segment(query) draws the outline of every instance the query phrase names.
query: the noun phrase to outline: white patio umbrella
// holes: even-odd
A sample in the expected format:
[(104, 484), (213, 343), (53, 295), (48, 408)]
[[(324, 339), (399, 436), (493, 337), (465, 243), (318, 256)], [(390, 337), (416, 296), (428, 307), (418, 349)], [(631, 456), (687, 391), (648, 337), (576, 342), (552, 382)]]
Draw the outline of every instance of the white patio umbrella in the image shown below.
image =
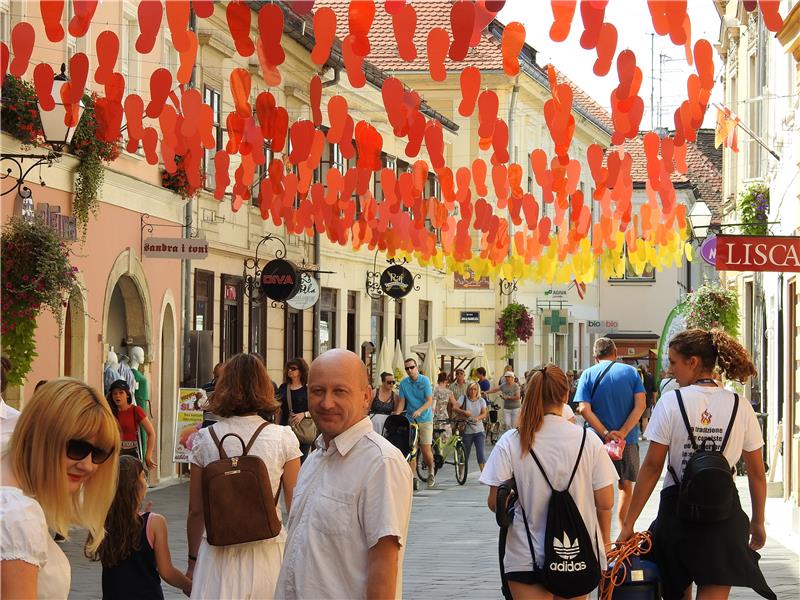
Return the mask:
[(475, 358), (471, 366), (473, 371), (479, 367), (483, 367), (486, 371), (486, 375), (489, 380), (493, 379), (489, 361), (487, 359), (485, 349), (482, 343), (481, 345), (481, 351), (479, 355)]
[(403, 352), (401, 344), (398, 339), (396, 342), (392, 363), (394, 376), (397, 382), (403, 379), (406, 375), (404, 364), (405, 356)]
[(427, 344), (425, 356), (422, 367), (422, 373), (428, 377), (431, 380), (432, 384), (435, 384), (439, 368), (437, 362), (437, 355), (435, 343), (432, 338)]
[(380, 384), (380, 374), (383, 372), (393, 372), (391, 349), (387, 339), (384, 337), (379, 353), (373, 379), (376, 387)]

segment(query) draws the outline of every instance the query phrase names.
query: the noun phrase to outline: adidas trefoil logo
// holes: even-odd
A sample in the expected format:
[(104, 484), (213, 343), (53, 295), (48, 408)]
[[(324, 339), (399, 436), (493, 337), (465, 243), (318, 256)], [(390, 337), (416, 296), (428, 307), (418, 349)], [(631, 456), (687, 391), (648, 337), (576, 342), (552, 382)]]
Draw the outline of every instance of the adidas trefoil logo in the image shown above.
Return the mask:
[(556, 538), (553, 539), (553, 544), (554, 550), (559, 557), (566, 560), (572, 560), (579, 554), (580, 550), (579, 542), (577, 538), (572, 542), (570, 540), (566, 532), (563, 533), (563, 541)]

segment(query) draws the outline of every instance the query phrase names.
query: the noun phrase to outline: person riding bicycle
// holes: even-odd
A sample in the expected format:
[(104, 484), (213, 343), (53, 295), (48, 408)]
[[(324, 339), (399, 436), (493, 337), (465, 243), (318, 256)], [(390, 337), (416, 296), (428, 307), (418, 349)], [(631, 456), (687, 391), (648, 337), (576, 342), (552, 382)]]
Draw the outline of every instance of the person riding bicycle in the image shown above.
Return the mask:
[(434, 406), (434, 428), (445, 430), (440, 434), (445, 442), (452, 433), (450, 422), (450, 416), (456, 405), (456, 400), (452, 391), (447, 387), (448, 375), (444, 372), (440, 372), (437, 378), (437, 387), (432, 391)]
[[(401, 381), (399, 388), (399, 395), (400, 399), (394, 411), (397, 415), (404, 412), (410, 421), (416, 421), (418, 425), (418, 444), (429, 473), (427, 481), (428, 489), (435, 486), (433, 455), (431, 446), (433, 434), (432, 388), (429, 378), (420, 373), (415, 359), (409, 358), (404, 361), (404, 367), (408, 376)], [(412, 470), (416, 470), (416, 459), (412, 459)], [(419, 484), (415, 482), (414, 486), (417, 490)]]

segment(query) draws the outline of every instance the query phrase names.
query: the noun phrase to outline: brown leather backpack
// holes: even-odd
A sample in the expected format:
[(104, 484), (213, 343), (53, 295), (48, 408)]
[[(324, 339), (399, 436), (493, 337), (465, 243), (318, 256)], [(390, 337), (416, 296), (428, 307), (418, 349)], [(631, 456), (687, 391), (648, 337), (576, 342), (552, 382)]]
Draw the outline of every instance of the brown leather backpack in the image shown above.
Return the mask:
[[(208, 544), (215, 546), (225, 546), (269, 539), (278, 535), (282, 527), (276, 510), (280, 488), (277, 496), (273, 497), (268, 472), (264, 462), (260, 457), (247, 455), (259, 434), (269, 424), (265, 421), (255, 432), (246, 446), (241, 437), (233, 433), (229, 433), (218, 439), (213, 426), (208, 429), (220, 455), (220, 459), (210, 463), (202, 470), (202, 489), (205, 527)], [(227, 437), (234, 437), (240, 441), (243, 451), (241, 456), (228, 458), (222, 444)]]

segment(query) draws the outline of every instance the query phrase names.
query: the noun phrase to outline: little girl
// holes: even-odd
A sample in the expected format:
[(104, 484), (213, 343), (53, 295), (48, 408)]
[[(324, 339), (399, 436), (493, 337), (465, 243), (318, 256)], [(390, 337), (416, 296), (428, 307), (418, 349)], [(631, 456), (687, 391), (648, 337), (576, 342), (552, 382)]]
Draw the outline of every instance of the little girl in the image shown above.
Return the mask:
[(119, 481), (116, 495), (105, 521), (106, 536), (95, 554), (89, 558), (101, 561), (103, 567), (102, 576), (102, 586), (103, 598), (118, 600), (141, 598), (163, 599), (160, 579), (175, 587), (179, 588), (188, 596), (191, 590), (192, 581), (172, 565), (168, 543), (168, 533), (166, 520), (162, 515), (149, 512), (140, 513), (139, 508), (145, 496), (147, 485), (142, 464), (138, 459), (128, 456), (120, 456)]

